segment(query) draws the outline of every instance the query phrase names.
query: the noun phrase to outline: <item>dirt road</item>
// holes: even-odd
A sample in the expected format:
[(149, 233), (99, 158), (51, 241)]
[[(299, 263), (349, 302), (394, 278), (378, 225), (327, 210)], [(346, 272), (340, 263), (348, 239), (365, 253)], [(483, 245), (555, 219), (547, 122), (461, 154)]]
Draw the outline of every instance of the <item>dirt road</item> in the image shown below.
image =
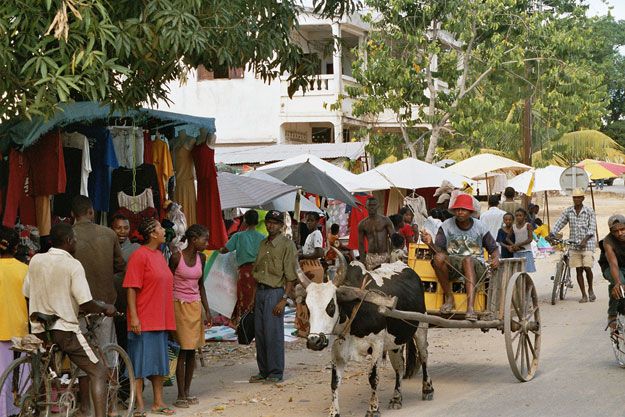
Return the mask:
[[(598, 297), (595, 303), (579, 304), (577, 283), (565, 301), (554, 306), (550, 304), (551, 276), (557, 256), (537, 261), (538, 272), (533, 275), (539, 293), (543, 332), (539, 370), (534, 381), (520, 384), (511, 373), (507, 360), (503, 335), (495, 331), (432, 329), (430, 333), (430, 372), (435, 388), (434, 400), (426, 403), (420, 399), (421, 384), (419, 378), (403, 382), (404, 408), (400, 410), (387, 410), (386, 405), (392, 394), (393, 374), (390, 363), (384, 364), (379, 391), (383, 415), (388, 417), (419, 416), (625, 416), (623, 389), (625, 370), (616, 366), (605, 327), (607, 302), (607, 283), (596, 268), (595, 291)], [(290, 345), (287, 354), (286, 382), (276, 385), (250, 384), (246, 380), (257, 371), (253, 347), (240, 347), (234, 344), (211, 345), (213, 355), (205, 368), (198, 368), (192, 391), (200, 397), (200, 405), (185, 410), (177, 409), (177, 416), (222, 416), (241, 417), (326, 416), (330, 400), (329, 352), (310, 352), (300, 341)], [(352, 363), (348, 368), (340, 393), (341, 416), (364, 416), (369, 395), (365, 364)], [(600, 233), (605, 234), (607, 216), (623, 207), (622, 198), (603, 198), (598, 210)], [(560, 197), (549, 200), (553, 224), (556, 215), (570, 200)], [(166, 398), (170, 404), (175, 397), (176, 389), (166, 387)]]

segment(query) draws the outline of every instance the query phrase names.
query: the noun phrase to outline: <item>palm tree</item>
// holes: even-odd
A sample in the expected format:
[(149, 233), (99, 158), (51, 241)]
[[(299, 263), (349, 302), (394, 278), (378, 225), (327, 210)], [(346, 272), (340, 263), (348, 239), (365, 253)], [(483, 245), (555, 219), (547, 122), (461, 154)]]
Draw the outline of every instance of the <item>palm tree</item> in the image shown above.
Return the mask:
[(554, 165), (565, 166), (574, 164), (586, 158), (618, 163), (625, 163), (625, 149), (610, 137), (601, 132), (594, 130), (580, 130), (582, 131), (571, 132), (563, 135), (557, 139), (544, 142), (541, 150), (533, 153), (532, 158), (534, 167), (543, 167), (549, 165)]

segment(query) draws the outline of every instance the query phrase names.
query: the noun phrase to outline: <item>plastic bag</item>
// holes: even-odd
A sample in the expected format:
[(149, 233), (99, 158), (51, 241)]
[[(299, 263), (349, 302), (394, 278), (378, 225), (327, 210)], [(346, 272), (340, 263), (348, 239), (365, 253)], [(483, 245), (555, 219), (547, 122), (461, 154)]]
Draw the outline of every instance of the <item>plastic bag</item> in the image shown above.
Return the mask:
[(238, 271), (234, 253), (220, 254), (216, 251), (211, 254), (205, 265), (204, 278), (204, 282), (208, 303), (211, 309), (229, 318), (231, 318), (237, 299), (237, 289)]

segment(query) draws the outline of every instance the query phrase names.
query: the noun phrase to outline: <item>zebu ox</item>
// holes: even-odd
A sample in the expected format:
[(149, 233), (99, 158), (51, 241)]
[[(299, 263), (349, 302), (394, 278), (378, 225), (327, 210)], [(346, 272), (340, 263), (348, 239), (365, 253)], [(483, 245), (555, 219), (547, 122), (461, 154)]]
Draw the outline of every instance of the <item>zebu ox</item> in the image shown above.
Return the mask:
[[(339, 266), (334, 282), (313, 283), (298, 269), (299, 277), (306, 291), (306, 304), (310, 312), (310, 332), (307, 342), (308, 349), (319, 351), (329, 346), (328, 334), (337, 336), (332, 346), (332, 402), (329, 413), (331, 417), (339, 417), (338, 389), (347, 362), (351, 360), (359, 361), (370, 355), (372, 359), (372, 367), (369, 374), (369, 381), (372, 391), (366, 417), (375, 417), (380, 415), (377, 392), (379, 364), (387, 353), (395, 372), (395, 385), (394, 394), (389, 403), (389, 408), (398, 409), (402, 408), (401, 378), (403, 372), (405, 377), (411, 377), (421, 364), (423, 376), (422, 395), (423, 400), (432, 400), (434, 389), (427, 371), (427, 325), (420, 327), (418, 322), (410, 322), (386, 317), (380, 314), (376, 304), (354, 297), (354, 287), (364, 289), (359, 295), (374, 293), (397, 297), (396, 309), (426, 313), (422, 283), (417, 273), (404, 263), (385, 264), (373, 271), (367, 271), (361, 262), (352, 262), (348, 267), (342, 254), (337, 251)], [(404, 363), (403, 347), (407, 345), (407, 359)]]

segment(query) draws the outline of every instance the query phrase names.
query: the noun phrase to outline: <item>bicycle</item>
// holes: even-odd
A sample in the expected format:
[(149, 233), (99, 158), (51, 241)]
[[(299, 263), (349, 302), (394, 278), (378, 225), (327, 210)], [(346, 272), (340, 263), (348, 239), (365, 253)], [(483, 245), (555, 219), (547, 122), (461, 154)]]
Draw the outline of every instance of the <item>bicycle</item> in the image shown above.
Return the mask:
[(558, 299), (563, 301), (569, 288), (573, 288), (573, 282), (571, 278), (571, 272), (569, 264), (569, 250), (577, 246), (579, 243), (568, 240), (552, 239), (552, 243), (562, 247), (562, 254), (556, 266), (556, 270), (555, 275), (550, 278), (553, 280), (553, 286), (551, 298), (551, 304), (555, 305)]
[[(610, 332), (610, 337), (614, 354), (618, 364), (621, 368), (625, 368), (625, 297), (624, 287), (621, 285), (621, 297), (624, 297), (619, 300), (618, 311), (616, 318), (614, 319), (615, 323), (615, 327)], [(610, 322), (605, 330), (610, 329)]]
[[(24, 355), (13, 361), (0, 377), (0, 391), (11, 396), (12, 404), (19, 409), (18, 417), (49, 417), (51, 412), (69, 417), (78, 411), (76, 393), (78, 386), (78, 367), (70, 363), (69, 369), (62, 364), (66, 356), (51, 340), (51, 328), (59, 317), (40, 313), (32, 313), (31, 320), (40, 322), (45, 328), (45, 340), (32, 335), (26, 336), (31, 343), (25, 348), (13, 348), (16, 354), (20, 353)], [(98, 344), (94, 332), (99, 325), (101, 314), (89, 314), (84, 316), (87, 326), (87, 332), (83, 334), (94, 350), (99, 359), (104, 361), (109, 371), (107, 375), (107, 392), (106, 409), (109, 415), (116, 415), (120, 417), (131, 417), (135, 399), (135, 380), (133, 367), (126, 352), (116, 344), (108, 344), (101, 348)], [(121, 412), (117, 407), (121, 404), (127, 411)]]

